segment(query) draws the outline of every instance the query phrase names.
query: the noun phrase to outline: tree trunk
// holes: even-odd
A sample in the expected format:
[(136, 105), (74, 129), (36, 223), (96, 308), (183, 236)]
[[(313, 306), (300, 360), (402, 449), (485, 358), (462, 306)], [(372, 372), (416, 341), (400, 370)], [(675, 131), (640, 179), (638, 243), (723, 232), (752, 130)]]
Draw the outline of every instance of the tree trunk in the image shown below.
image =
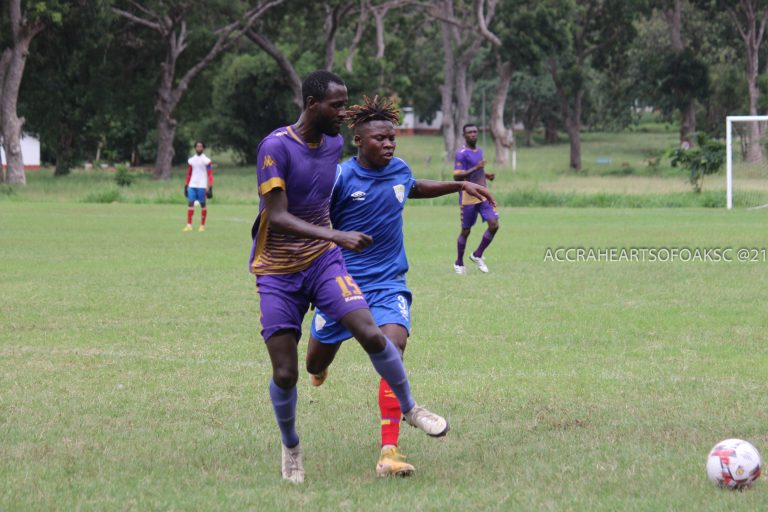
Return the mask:
[(545, 142), (548, 144), (554, 144), (559, 142), (558, 126), (554, 118), (548, 117), (545, 121)]
[[(747, 43), (747, 72), (749, 107), (749, 114), (754, 116), (758, 114), (757, 106), (758, 104), (760, 91), (757, 85), (758, 55), (758, 48), (753, 44)], [(757, 122), (753, 122), (749, 124), (749, 142), (746, 159), (750, 162), (760, 162), (763, 158), (763, 151), (760, 143), (761, 135), (761, 125)]]
[(3, 148), (5, 152), (6, 162), (6, 167), (5, 178), (7, 183), (14, 184), (26, 185), (26, 177), (24, 169), (23, 158), (21, 147), (21, 128), (23, 124), (23, 119), (18, 118), (16, 114), (15, 108), (11, 111), (7, 110), (2, 113), (3, 123), (2, 129), (3, 135)]
[(303, 108), (303, 99), (301, 89), (302, 83), (301, 78), (293, 65), (287, 57), (273, 44), (271, 40), (254, 27), (245, 34), (249, 39), (255, 43), (275, 61), (284, 73), (284, 78), (288, 84), (293, 94), (293, 102), (300, 113)]
[(441, 28), (443, 42), (444, 58), (444, 78), (443, 83), (440, 87), (441, 95), (442, 122), (441, 127), (443, 136), (445, 151), (445, 161), (452, 162), (454, 158), (456, 150), (456, 144), (453, 113), (453, 94), (455, 79), (455, 69), (454, 48), (452, 39), (451, 28), (447, 23), (442, 23)]
[(177, 121), (171, 118), (169, 113), (160, 113), (158, 117), (157, 129), (158, 135), (158, 146), (154, 174), (156, 178), (166, 180), (171, 178), (171, 169), (173, 158), (175, 152), (173, 144), (174, 140)]
[(56, 164), (54, 174), (54, 176), (59, 177), (68, 175), (70, 172), (72, 160), (73, 144), (73, 132), (64, 125), (60, 124), (57, 140), (56, 157)]
[(684, 110), (681, 113), (680, 142), (683, 143), (691, 143), (690, 137), (696, 130), (696, 124), (695, 105), (692, 101), (691, 104)]
[(565, 122), (570, 144), (570, 160), (569, 165), (571, 169), (578, 171), (582, 169), (581, 152), (580, 132), (581, 126), (581, 116), (583, 92), (579, 91), (573, 96), (574, 103), (570, 108), (566, 105), (564, 109), (566, 113), (566, 118)]
[(21, 10), (21, 0), (12, 0), (8, 3), (11, 33), (11, 47), (5, 49), (0, 57), (0, 130), (2, 130), (3, 147), (5, 152), (7, 169), (6, 173), (0, 173), (0, 177), (10, 184), (26, 184), (26, 178), (21, 147), (21, 136), (24, 118), (19, 118), (17, 112), (17, 104), (19, 92), (31, 40), (44, 28), (44, 24), (41, 20), (27, 21)]
[(509, 164), (510, 148), (515, 144), (513, 129), (505, 127), (504, 118), (504, 111), (507, 99), (509, 87), (512, 78), (513, 70), (512, 62), (499, 63), (497, 70), (498, 74), (498, 79), (491, 107), (490, 124), (490, 130), (494, 141), (495, 149), (495, 163), (501, 165), (505, 165)]

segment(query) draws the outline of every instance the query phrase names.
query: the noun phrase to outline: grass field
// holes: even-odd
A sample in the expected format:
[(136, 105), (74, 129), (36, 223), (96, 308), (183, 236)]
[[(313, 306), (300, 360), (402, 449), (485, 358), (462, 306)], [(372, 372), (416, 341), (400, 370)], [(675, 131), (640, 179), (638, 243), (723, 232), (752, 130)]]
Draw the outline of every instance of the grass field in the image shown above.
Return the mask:
[[(583, 170), (577, 173), (567, 169), (569, 145), (565, 139), (557, 144), (520, 147), (517, 154), (517, 169), (488, 165), (498, 176), (490, 186), (500, 205), (513, 207), (622, 207), (629, 208), (652, 207), (726, 207), (725, 172), (706, 177), (701, 195), (693, 193), (685, 171), (671, 167), (669, 158), (662, 155), (677, 144), (677, 133), (673, 128), (649, 123), (636, 131), (615, 133), (587, 132), (583, 134)], [(150, 175), (136, 172), (135, 184), (127, 188), (115, 185), (114, 171), (76, 169), (69, 177), (53, 179), (51, 169), (28, 173), (29, 186), (21, 188), (0, 187), (0, 201), (21, 202), (30, 201), (104, 203), (183, 204), (182, 186), (186, 168), (175, 168), (173, 179), (161, 182), (151, 179)], [(233, 163), (230, 155), (209, 148), (215, 167), (215, 192), (218, 203), (256, 205), (257, 197), (253, 166), (239, 166)], [(442, 139), (436, 136), (398, 137), (397, 154), (410, 163), (417, 177), (427, 179), (452, 179), (452, 160), (446, 163)], [(740, 173), (736, 182), (735, 206), (742, 207), (768, 203), (768, 186), (764, 179), (741, 181)], [(486, 160), (493, 161), (493, 146), (489, 137), (484, 145)], [(432, 200), (433, 205), (453, 205), (453, 197)]]
[[(501, 208), (501, 230), (486, 255), (492, 274), (453, 275), (451, 267), (458, 228), (456, 207), (428, 206), (406, 208), (406, 234), (411, 266), (409, 281), (415, 295), (413, 336), (405, 357), (417, 400), (450, 418), (452, 430), (444, 440), (433, 440), (405, 426), (401, 446), (418, 471), (410, 480), (378, 481), (374, 475), (378, 438), (375, 375), (361, 349), (351, 342), (341, 352), (324, 387), (311, 388), (305, 375), (300, 377), (298, 423), (306, 453), (307, 482), (298, 488), (280, 482), (279, 439), (267, 394), (270, 365), (258, 332), (258, 300), (246, 264), (254, 204), (211, 204), (207, 233), (181, 233), (185, 209), (179, 204), (90, 204), (74, 202), (35, 202), (31, 197), (0, 202), (0, 297), (0, 482), (0, 510), (383, 510), (719, 511), (768, 509), (768, 482), (763, 478), (750, 492), (723, 492), (710, 485), (703, 470), (708, 449), (726, 437), (747, 438), (768, 456), (767, 262), (545, 262), (547, 247), (734, 247), (765, 247), (766, 210)], [(469, 247), (478, 242), (482, 230), (474, 229)]]

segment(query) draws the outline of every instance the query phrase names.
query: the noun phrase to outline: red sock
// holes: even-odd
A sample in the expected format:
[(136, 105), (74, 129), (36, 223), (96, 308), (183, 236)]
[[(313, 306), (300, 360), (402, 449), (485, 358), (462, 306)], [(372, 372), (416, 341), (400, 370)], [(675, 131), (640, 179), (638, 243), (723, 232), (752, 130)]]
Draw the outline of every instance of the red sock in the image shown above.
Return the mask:
[(193, 217), (194, 213), (194, 206), (192, 206), (188, 208), (187, 218), (188, 220), (188, 224), (192, 224)]
[(401, 412), (399, 402), (386, 380), (382, 378), (380, 382), (379, 397), (379, 406), (381, 414), (381, 426), (382, 446), (387, 445), (398, 445), (400, 426)]
[(204, 206), (201, 210), (201, 225), (204, 226), (206, 221), (207, 213), (207, 208), (205, 207)]

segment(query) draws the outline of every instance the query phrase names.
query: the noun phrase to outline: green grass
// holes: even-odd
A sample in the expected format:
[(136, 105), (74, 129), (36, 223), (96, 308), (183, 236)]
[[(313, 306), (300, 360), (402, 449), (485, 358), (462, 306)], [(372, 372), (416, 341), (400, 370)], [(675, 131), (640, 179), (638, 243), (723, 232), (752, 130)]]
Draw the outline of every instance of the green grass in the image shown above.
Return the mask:
[[(379, 481), (374, 476), (378, 437), (375, 375), (361, 349), (351, 342), (341, 350), (325, 386), (312, 389), (303, 373), (299, 383), (299, 429), (306, 452), (307, 483), (295, 488), (279, 481), (279, 439), (266, 391), (271, 366), (259, 334), (258, 299), (245, 266), (255, 205), (212, 204), (207, 233), (182, 233), (184, 207), (180, 205), (0, 202), (3, 263), (0, 267), (0, 482), (0, 510), (551, 510), (555, 511), (764, 510), (768, 507), (768, 481), (743, 494), (720, 491), (708, 483), (703, 466), (710, 446), (727, 437), (746, 437), (768, 456), (766, 373), (768, 263), (560, 263), (543, 260), (548, 247), (765, 247), (766, 210), (501, 208), (501, 229), (486, 255), (492, 274), (452, 274), (458, 212), (454, 206), (407, 207), (406, 232), (411, 268), (409, 283), (414, 292), (413, 335), (405, 356), (417, 400), (449, 417), (453, 429), (444, 440), (433, 440), (405, 426), (401, 445), (418, 472), (409, 480)], [(469, 248), (478, 242), (482, 230), (474, 229)]]
[[(500, 205), (514, 207), (611, 207), (634, 208), (683, 207), (725, 207), (725, 172), (706, 178), (702, 195), (693, 193), (685, 172), (670, 166), (668, 159), (659, 157), (676, 144), (678, 133), (662, 126), (647, 124), (637, 130), (617, 133), (585, 132), (583, 136), (583, 170), (577, 173), (567, 169), (569, 146), (566, 138), (557, 144), (518, 148), (516, 169), (489, 164), (489, 170), (496, 172), (497, 178), (490, 186)], [(182, 191), (186, 169), (176, 168), (170, 181), (155, 181), (146, 173), (136, 173), (132, 184), (127, 187), (117, 187), (114, 170), (75, 170), (69, 177), (53, 178), (51, 169), (27, 173), (29, 184), (25, 187), (0, 187), (0, 202), (43, 201), (97, 203), (183, 204), (185, 200)], [(215, 202), (219, 204), (254, 205), (258, 202), (254, 167), (233, 165), (227, 154), (218, 155), (212, 147), (211, 156), (215, 163)], [(442, 139), (436, 136), (399, 137), (397, 154), (409, 162), (417, 178), (451, 180), (453, 163), (445, 161)], [(736, 184), (735, 206), (742, 207), (768, 203), (768, 188), (762, 179), (746, 179)], [(489, 136), (485, 144), (486, 160), (493, 161), (493, 144)], [(443, 198), (426, 204), (454, 204), (455, 198)]]

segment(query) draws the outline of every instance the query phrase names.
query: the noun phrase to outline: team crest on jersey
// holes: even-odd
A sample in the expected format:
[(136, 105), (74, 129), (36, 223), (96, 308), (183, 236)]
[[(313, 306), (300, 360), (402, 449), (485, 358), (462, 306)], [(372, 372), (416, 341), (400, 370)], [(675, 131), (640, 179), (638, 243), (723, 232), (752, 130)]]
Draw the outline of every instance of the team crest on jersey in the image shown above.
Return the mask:
[(367, 194), (363, 191), (356, 191), (351, 194), (351, 197), (353, 201), (364, 201)]
[(394, 192), (396, 197), (400, 203), (404, 202), (405, 197), (404, 193), (405, 189), (404, 185), (400, 184), (393, 186)]
[(315, 314), (315, 330), (318, 331), (318, 332), (322, 330), (326, 323), (326, 320), (321, 315), (317, 314), (316, 316)]

